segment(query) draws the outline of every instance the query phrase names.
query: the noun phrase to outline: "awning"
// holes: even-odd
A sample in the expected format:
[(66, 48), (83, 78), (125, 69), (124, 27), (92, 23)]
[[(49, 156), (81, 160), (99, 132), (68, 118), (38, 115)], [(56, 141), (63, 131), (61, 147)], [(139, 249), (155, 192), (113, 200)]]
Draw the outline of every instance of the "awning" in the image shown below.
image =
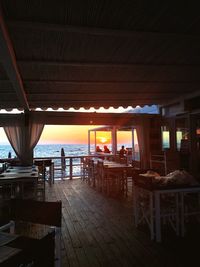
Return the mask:
[[(51, 1), (41, 0), (39, 6), (32, 1), (22, 1), (2, 0), (0, 14), (0, 55), (1, 59), (0, 68), (0, 109), (10, 109), (17, 108), (21, 110), (34, 110), (38, 108), (45, 110), (49, 108), (57, 109), (62, 108), (67, 109), (72, 107), (76, 109), (83, 107), (87, 109), (91, 107), (97, 108), (102, 107), (132, 107), (148, 105), (163, 105), (195, 92), (199, 92), (200, 84), (199, 74), (200, 70), (200, 55), (199, 50), (200, 42), (198, 22), (199, 18), (198, 7), (194, 5), (189, 5), (182, 3), (181, 7), (175, 2), (172, 9), (169, 3), (159, 2), (155, 6), (150, 2), (147, 9), (146, 2), (132, 1), (122, 5), (122, 1), (87, 1), (87, 3), (77, 0), (72, 5), (71, 1)], [(83, 8), (77, 9), (77, 5)]]

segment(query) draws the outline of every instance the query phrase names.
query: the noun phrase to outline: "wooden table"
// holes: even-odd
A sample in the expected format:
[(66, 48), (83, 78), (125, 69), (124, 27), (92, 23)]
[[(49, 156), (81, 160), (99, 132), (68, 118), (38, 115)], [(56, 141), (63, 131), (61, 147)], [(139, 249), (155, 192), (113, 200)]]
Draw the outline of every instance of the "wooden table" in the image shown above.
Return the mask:
[(7, 170), (0, 174), (0, 185), (4, 188), (6, 187), (9, 192), (8, 197), (16, 197), (16, 195), (19, 196), (24, 197), (24, 189), (25, 185), (30, 184), (28, 185), (32, 184), (34, 189), (37, 182), (38, 174), (38, 173), (37, 169), (30, 167), (11, 167), (7, 169)]
[(0, 249), (0, 266), (3, 267), (16, 267), (16, 258), (19, 257), (22, 252), (22, 250), (18, 248), (14, 248), (9, 246), (4, 245), (6, 246), (1, 246)]
[(1, 232), (0, 230), (0, 247), (6, 245), (12, 241), (14, 241), (18, 236), (19, 235), (13, 234), (12, 234), (5, 232)]
[[(105, 160), (101, 160), (100, 158), (99, 162), (103, 164), (102, 165), (103, 171), (97, 168), (98, 164), (98, 160), (94, 160), (96, 161), (94, 162), (98, 172), (101, 172), (100, 177), (101, 175), (102, 183), (102, 191), (104, 191), (109, 195), (112, 193), (118, 196), (123, 195), (127, 195), (127, 188), (128, 190), (127, 183), (127, 174), (128, 170), (129, 172), (133, 170), (135, 168), (131, 165), (123, 164), (112, 161)], [(99, 175), (97, 172), (97, 177)]]
[(24, 264), (22, 266), (26, 266), (29, 264), (34, 263), (34, 266), (42, 267), (43, 266), (54, 267), (54, 261), (55, 239), (55, 230), (47, 226), (36, 224), (26, 224), (21, 225), (21, 230), (18, 224), (16, 228), (19, 234), (15, 235), (13, 234), (0, 232), (0, 266), (13, 267), (20, 266), (20, 264)]
[(22, 250), (18, 248), (14, 248), (9, 246), (9, 243), (17, 239), (18, 237), (18, 235), (11, 234), (2, 232), (0, 232), (0, 265), (3, 266), (13, 266), (11, 263), (11, 259), (20, 253), (21, 253)]

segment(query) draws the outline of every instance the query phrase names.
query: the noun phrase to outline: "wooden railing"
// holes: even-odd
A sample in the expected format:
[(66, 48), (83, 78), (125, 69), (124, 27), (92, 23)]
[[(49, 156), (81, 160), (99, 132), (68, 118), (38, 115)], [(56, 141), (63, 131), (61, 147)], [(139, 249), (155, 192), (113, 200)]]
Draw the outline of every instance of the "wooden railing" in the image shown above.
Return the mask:
[[(87, 155), (83, 156), (66, 156), (64, 157), (65, 161), (65, 166), (62, 165), (63, 158), (61, 157), (35, 157), (34, 160), (45, 159), (51, 159), (54, 165), (54, 178), (57, 179), (70, 179), (77, 178), (81, 177), (81, 175), (83, 160), (87, 158), (101, 157), (105, 157), (105, 155)], [(106, 159), (107, 158), (115, 157), (112, 154), (110, 155), (106, 155)]]

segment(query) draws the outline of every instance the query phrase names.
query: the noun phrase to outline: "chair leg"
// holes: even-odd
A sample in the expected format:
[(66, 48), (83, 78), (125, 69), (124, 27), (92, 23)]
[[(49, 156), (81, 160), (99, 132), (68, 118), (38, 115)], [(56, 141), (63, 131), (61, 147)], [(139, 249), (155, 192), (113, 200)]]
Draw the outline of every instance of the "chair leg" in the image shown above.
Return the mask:
[(61, 265), (61, 228), (56, 227), (58, 228), (56, 228), (55, 239), (55, 267), (60, 267)]

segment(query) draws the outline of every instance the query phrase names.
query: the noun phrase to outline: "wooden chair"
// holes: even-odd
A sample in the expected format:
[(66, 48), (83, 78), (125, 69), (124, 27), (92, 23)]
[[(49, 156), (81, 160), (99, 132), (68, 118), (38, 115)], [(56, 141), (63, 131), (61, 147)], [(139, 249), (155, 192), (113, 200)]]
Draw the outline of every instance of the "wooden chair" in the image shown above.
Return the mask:
[(53, 181), (54, 184), (54, 170), (52, 170), (52, 166), (54, 165), (51, 159), (45, 159), (43, 160), (34, 160), (34, 166), (35, 164), (38, 168), (38, 170), (39, 174), (44, 176), (45, 180), (49, 182), (50, 186), (51, 185)]
[(48, 182), (51, 186), (52, 183), (54, 183), (54, 170), (52, 170), (52, 164), (54, 164), (51, 159), (45, 159), (43, 163), (44, 169), (45, 180), (48, 181)]
[(84, 157), (82, 158), (81, 159), (81, 178), (83, 181), (87, 180), (88, 176), (88, 159)]
[(106, 188), (106, 193), (111, 196), (112, 195), (118, 197), (123, 196), (127, 196), (128, 189), (127, 184), (127, 179), (126, 172), (123, 170), (118, 168), (114, 168), (110, 169), (105, 166), (104, 167), (104, 184), (105, 184), (104, 188)]
[(35, 191), (35, 199), (38, 200), (45, 201), (46, 183), (45, 175), (45, 171), (43, 168), (41, 173), (40, 171), (38, 174), (36, 186)]
[(96, 186), (97, 190), (101, 192), (102, 191), (103, 193), (104, 181), (104, 167), (103, 162), (98, 160), (96, 167)]
[(25, 222), (37, 224), (48, 225), (53, 227), (55, 231), (55, 253), (54, 257), (55, 261), (55, 266), (57, 267), (61, 266), (61, 225), (62, 209), (62, 205), (61, 201), (55, 202), (48, 202), (32, 200), (12, 199), (10, 202), (10, 217), (9, 215), (10, 223), (0, 227), (0, 232), (9, 228), (11, 233), (15, 233), (15, 224), (20, 221), (21, 222)]
[[(51, 179), (53, 178), (49, 177), (53, 174), (49, 173), (50, 171), (50, 167), (52, 163), (52, 161), (50, 160), (35, 160), (34, 163), (38, 168), (38, 177), (35, 190), (35, 197), (37, 200), (41, 200), (43, 201), (45, 200), (46, 182), (48, 181), (51, 186)], [(47, 169), (48, 167), (48, 171)]]
[(95, 177), (96, 179), (95, 174), (96, 176), (95, 172), (95, 169), (94, 160), (90, 159), (88, 163), (88, 178), (87, 180), (88, 184), (94, 187), (95, 187)]

